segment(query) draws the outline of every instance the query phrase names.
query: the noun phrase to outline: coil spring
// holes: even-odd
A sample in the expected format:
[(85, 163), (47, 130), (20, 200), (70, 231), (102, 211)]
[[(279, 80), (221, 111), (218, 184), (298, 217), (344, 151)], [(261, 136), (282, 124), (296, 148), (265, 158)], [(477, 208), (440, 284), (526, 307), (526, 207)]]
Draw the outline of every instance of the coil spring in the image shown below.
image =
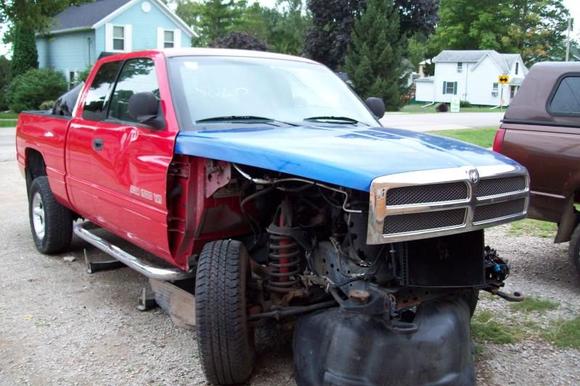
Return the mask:
[(300, 273), (300, 261), (301, 251), (299, 245), (291, 237), (273, 234), (270, 234), (269, 241), (269, 273), (270, 279), (267, 288), (274, 292), (284, 293), (289, 292), (296, 287), (299, 281), (296, 275)]

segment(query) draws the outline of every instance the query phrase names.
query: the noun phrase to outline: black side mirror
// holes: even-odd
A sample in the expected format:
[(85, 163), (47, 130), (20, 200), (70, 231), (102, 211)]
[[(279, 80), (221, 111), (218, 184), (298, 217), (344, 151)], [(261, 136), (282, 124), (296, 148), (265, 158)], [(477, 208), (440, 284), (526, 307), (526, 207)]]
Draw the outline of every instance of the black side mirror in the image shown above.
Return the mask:
[(152, 92), (143, 92), (131, 95), (128, 102), (128, 112), (131, 117), (140, 123), (145, 124), (154, 128), (159, 129), (163, 128), (164, 123), (161, 117), (159, 117), (159, 101)]
[(375, 116), (379, 119), (383, 117), (385, 113), (386, 110), (384, 102), (382, 98), (374, 97), (369, 97), (365, 102), (368, 107)]

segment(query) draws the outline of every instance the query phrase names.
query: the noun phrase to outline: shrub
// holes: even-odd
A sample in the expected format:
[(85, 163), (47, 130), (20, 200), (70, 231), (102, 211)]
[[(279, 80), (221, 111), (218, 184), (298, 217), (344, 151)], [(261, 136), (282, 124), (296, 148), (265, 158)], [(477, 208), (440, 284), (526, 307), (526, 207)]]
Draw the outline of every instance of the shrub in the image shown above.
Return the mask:
[(436, 106), (436, 111), (439, 112), (447, 112), (449, 111), (449, 107), (447, 103), (441, 103)]
[(93, 68), (89, 66), (79, 73), (78, 79), (78, 83), (86, 81), (92, 69)]
[(15, 112), (20, 112), (27, 109), (38, 109), (43, 102), (57, 99), (62, 94), (67, 90), (67, 82), (62, 74), (53, 70), (47, 69), (34, 69), (14, 78), (8, 87), (7, 96), (9, 107)]
[(50, 101), (45, 101), (40, 104), (39, 109), (42, 110), (50, 110), (54, 107), (55, 103), (55, 101), (53, 100), (48, 100)]
[(472, 104), (470, 102), (466, 101), (460, 101), (460, 107), (472, 107)]

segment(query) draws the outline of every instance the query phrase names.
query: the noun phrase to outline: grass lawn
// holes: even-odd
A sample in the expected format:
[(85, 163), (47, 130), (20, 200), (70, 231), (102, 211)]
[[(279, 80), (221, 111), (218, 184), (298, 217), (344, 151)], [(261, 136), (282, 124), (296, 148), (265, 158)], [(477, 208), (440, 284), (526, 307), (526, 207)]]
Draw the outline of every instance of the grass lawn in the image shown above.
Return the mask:
[(500, 344), (509, 344), (519, 342), (522, 338), (522, 334), (516, 327), (503, 323), (501, 318), (496, 317), (492, 312), (485, 310), (481, 311), (477, 311), (471, 321), (471, 330), (474, 340), (478, 342), (486, 342)]
[[(423, 108), (424, 104), (409, 104), (402, 107), (400, 111), (401, 112), (413, 114), (424, 113), (436, 113), (435, 107), (437, 104), (433, 105)], [(490, 107), (484, 106), (473, 106), (469, 107), (462, 107), (459, 112), (500, 112), (499, 108), (491, 110)], [(505, 107), (503, 110), (505, 111)]]
[(532, 236), (544, 238), (554, 238), (557, 230), (557, 225), (554, 223), (543, 221), (531, 219), (524, 219), (510, 224), (509, 234), (516, 236)]
[(16, 120), (0, 120), (0, 128), (7, 127), (15, 127), (17, 122)]
[(16, 120), (18, 118), (18, 114), (17, 113), (9, 112), (0, 112), (0, 120), (5, 119), (12, 119)]
[(510, 305), (512, 309), (522, 312), (536, 312), (543, 313), (547, 311), (556, 309), (559, 307), (559, 303), (551, 300), (534, 297), (527, 297), (521, 302), (513, 303)]
[(580, 315), (574, 319), (570, 320), (563, 320), (554, 323), (550, 330), (544, 332), (543, 337), (558, 347), (565, 348), (571, 348), (580, 349)]
[(490, 148), (492, 146), (495, 134), (497, 132), (497, 128), (483, 128), (479, 129), (468, 129), (454, 130), (432, 131), (427, 133), (442, 136), (458, 139), (467, 142), (486, 148)]

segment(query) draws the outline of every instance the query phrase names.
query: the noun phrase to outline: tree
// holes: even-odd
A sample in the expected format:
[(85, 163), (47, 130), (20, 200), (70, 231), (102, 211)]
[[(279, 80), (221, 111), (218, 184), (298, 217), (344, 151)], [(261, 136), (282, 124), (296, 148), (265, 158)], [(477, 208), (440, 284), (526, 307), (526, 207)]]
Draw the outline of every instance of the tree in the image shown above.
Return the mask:
[(556, 59), (563, 59), (564, 34), (566, 29), (569, 12), (563, 4), (563, 0), (481, 0), (476, 3), (469, 0), (441, 0), (440, 13), (440, 21), (435, 34), (430, 43), (432, 54), (444, 49), (492, 49), (505, 53), (520, 53), (527, 65), (541, 60)]
[(0, 56), (0, 111), (4, 111), (8, 108), (7, 101), (5, 97), (7, 85), (10, 83), (11, 77), (10, 71), (11, 63), (5, 56)]
[(32, 68), (38, 67), (38, 60), (36, 50), (35, 37), (35, 33), (44, 31), (50, 26), (51, 18), (58, 13), (67, 7), (89, 1), (90, 0), (0, 0), (0, 19), (3, 23), (8, 22), (10, 27), (4, 38), (4, 43), (13, 43), (12, 76), (16, 76), (25, 72)]
[(14, 29), (13, 39), (13, 56), (11, 64), (11, 72), (13, 77), (23, 74), (31, 69), (38, 68), (38, 57), (35, 39), (35, 32), (25, 23), (17, 23)]
[(199, 37), (193, 39), (194, 46), (207, 46), (215, 40), (226, 35), (234, 30), (239, 24), (244, 10), (246, 6), (246, 0), (206, 0), (202, 3), (195, 2), (191, 0), (183, 0), (178, 3), (176, 10), (176, 14), (182, 18), (187, 24), (193, 27)]
[(71, 5), (76, 5), (93, 0), (0, 0), (0, 21), (14, 24), (18, 22), (32, 26), (36, 32), (40, 32), (46, 29), (49, 25), (52, 17)]
[(273, 51), (295, 55), (301, 55), (304, 50), (304, 43), (308, 29), (311, 23), (311, 18), (305, 11), (302, 0), (278, 0), (276, 9), (268, 11), (272, 14), (269, 18), (267, 43)]
[(355, 20), (351, 43), (346, 58), (345, 68), (351, 79), (358, 94), (365, 98), (371, 96), (382, 97), (388, 110), (398, 110), (401, 104), (401, 93), (403, 89), (401, 48), (402, 44), (402, 38), (400, 32), (400, 21), (397, 7), (393, 0), (368, 0), (368, 4), (364, 13)]
[(242, 32), (232, 32), (224, 37), (219, 38), (212, 42), (211, 47), (220, 48), (240, 49), (262, 51), (267, 51), (268, 49), (265, 43), (261, 41), (255, 37), (249, 34)]
[(176, 13), (199, 34), (192, 44), (199, 46), (207, 46), (233, 32), (244, 32), (266, 43), (273, 51), (298, 55), (302, 53), (305, 33), (309, 24), (309, 17), (303, 11), (302, 0), (278, 0), (275, 8), (262, 7), (257, 3), (248, 6), (246, 1), (227, 2), (210, 0), (203, 2), (195, 2), (191, 0), (180, 0), (177, 5)]
[(312, 25), (307, 34), (305, 45), (305, 53), (309, 57), (324, 64), (335, 71), (340, 69), (343, 63), (346, 52), (351, 39), (351, 34), (355, 19), (362, 13), (366, 0), (308, 0), (307, 4), (312, 16)]
[[(339, 70), (343, 64), (345, 55), (350, 42), (352, 29), (356, 18), (362, 14), (366, 8), (367, 0), (308, 0), (307, 4), (312, 16), (312, 25), (308, 31), (305, 46), (305, 54), (315, 60), (322, 62), (334, 70)], [(421, 32), (427, 34), (432, 32), (437, 22), (438, 0), (394, 0), (395, 9), (398, 13), (400, 25), (397, 38), (405, 38), (417, 32)]]

